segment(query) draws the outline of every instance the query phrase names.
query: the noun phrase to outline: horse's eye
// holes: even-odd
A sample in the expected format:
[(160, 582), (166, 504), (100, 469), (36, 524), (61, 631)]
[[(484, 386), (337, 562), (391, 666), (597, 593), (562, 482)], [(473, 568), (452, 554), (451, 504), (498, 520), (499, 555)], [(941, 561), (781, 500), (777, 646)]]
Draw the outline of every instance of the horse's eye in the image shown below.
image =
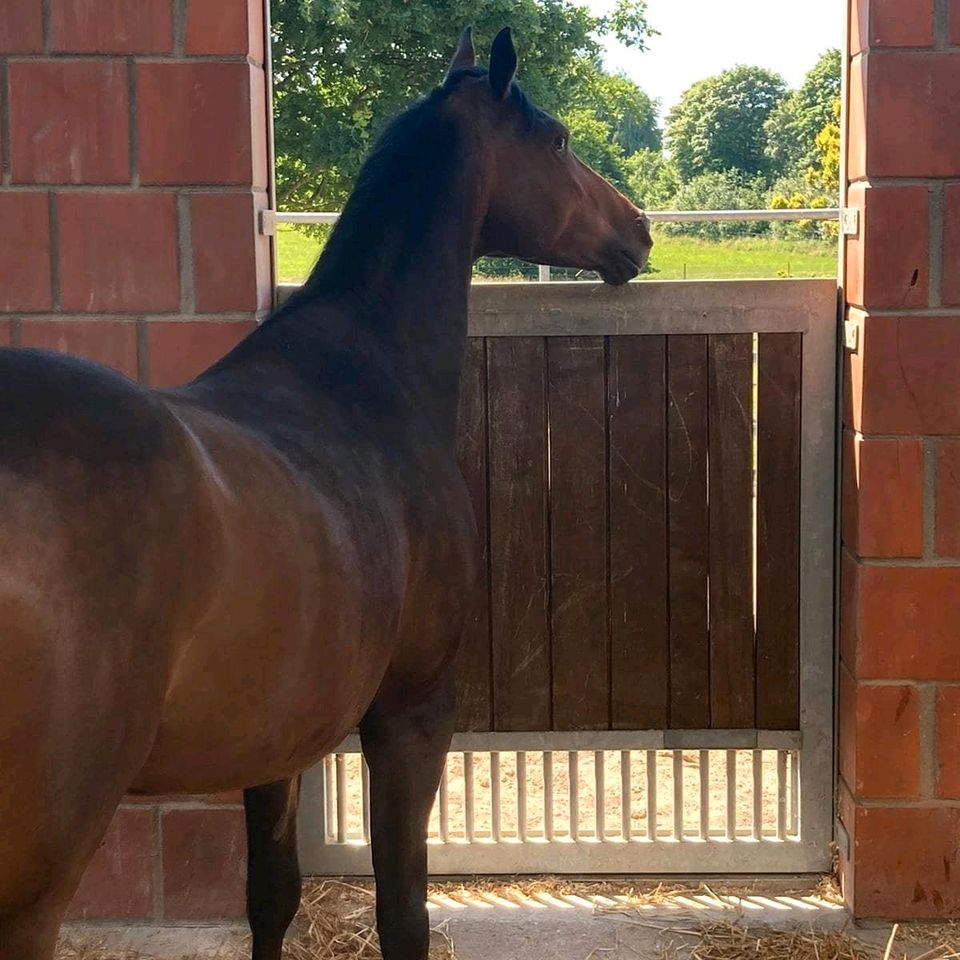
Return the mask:
[(561, 153), (566, 152), (568, 145), (568, 137), (564, 134), (556, 136), (553, 142), (553, 146), (555, 150)]

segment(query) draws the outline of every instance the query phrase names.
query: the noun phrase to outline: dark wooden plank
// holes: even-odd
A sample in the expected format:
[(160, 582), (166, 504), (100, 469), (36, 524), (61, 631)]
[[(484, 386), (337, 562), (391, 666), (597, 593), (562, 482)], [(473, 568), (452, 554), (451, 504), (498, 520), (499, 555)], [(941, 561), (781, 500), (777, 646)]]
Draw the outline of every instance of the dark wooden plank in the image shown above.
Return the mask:
[(487, 731), (492, 729), (492, 704), (488, 561), (489, 555), (487, 504), (486, 348), (484, 339), (472, 338), (467, 341), (461, 385), (456, 455), (473, 502), (482, 557), (475, 597), (465, 626), (457, 661), (458, 701), (458, 731)]
[(548, 396), (550, 451), (551, 615), (553, 722), (555, 730), (584, 730), (607, 729), (610, 721), (609, 651), (608, 635), (606, 569), (607, 556), (605, 386), (605, 362), (603, 338), (555, 337), (547, 340)]
[(669, 720), (669, 656), (666, 475), (666, 339), (661, 336), (616, 336), (608, 339), (609, 497), (610, 602), (612, 726), (616, 729), (664, 729)]
[(494, 723), (499, 730), (550, 730), (551, 700), (548, 596), (547, 455), (545, 389), (545, 354), (543, 338), (491, 338), (488, 342), (489, 489)]
[(710, 724), (709, 652), (707, 606), (708, 546), (707, 477), (707, 422), (708, 356), (706, 335), (668, 336), (668, 455), (669, 589), (670, 680), (670, 728), (707, 728)]
[(799, 655), (800, 461), (802, 338), (800, 334), (760, 334), (759, 339), (758, 386), (757, 609), (757, 726), (766, 729), (797, 729), (799, 725), (800, 659)]
[(755, 659), (753, 597), (752, 409), (753, 337), (750, 333), (709, 336), (709, 600), (711, 723), (714, 728), (753, 728), (755, 718)]

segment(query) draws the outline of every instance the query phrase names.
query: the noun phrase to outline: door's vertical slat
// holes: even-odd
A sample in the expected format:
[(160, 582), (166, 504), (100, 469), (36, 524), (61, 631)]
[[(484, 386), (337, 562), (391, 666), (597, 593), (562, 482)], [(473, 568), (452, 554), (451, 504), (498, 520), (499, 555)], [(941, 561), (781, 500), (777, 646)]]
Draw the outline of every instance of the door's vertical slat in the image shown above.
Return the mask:
[(569, 835), (572, 840), (579, 840), (579, 756), (576, 751), (568, 752), (568, 776), (569, 798)]
[(527, 808), (527, 775), (526, 752), (519, 750), (516, 754), (516, 771), (518, 839), (522, 842), (527, 841), (527, 823), (528, 819)]
[(668, 459), (670, 699), (670, 727), (675, 728), (706, 728), (710, 726), (710, 692), (707, 593), (708, 561), (707, 461), (708, 416), (708, 356), (706, 335), (678, 335), (668, 337)]
[(605, 754), (603, 750), (594, 751), (595, 821), (595, 836), (598, 841), (603, 841), (605, 837), (605, 802), (606, 798), (605, 767)]
[(490, 646), (487, 483), (487, 389), (486, 344), (483, 338), (472, 338), (467, 340), (461, 384), (456, 455), (474, 506), (481, 553), (478, 580), (470, 614), (466, 621), (457, 657), (458, 701), (458, 729), (465, 731), (486, 731), (492, 729), (491, 650)]
[(550, 489), (552, 698), (554, 730), (607, 729), (610, 718), (609, 648), (607, 622), (606, 564), (607, 560), (605, 386), (604, 340), (598, 337), (550, 337), (547, 341)]
[(474, 774), (474, 758), (472, 752), (463, 752), (464, 783), (464, 804), (465, 834), (467, 842), (474, 842), (476, 837), (475, 783)]
[(649, 749), (646, 753), (645, 767), (646, 780), (647, 839), (654, 842), (657, 838), (658, 830), (658, 796), (657, 773), (657, 752)]
[(680, 841), (684, 840), (684, 788), (683, 765), (683, 752), (675, 749), (672, 754), (673, 805), (673, 835), (675, 840)]
[(491, 816), (491, 829), (493, 842), (499, 842), (502, 837), (501, 802), (501, 784), (500, 761), (499, 752), (490, 752), (490, 759)]
[(752, 786), (752, 835), (754, 840), (761, 840), (763, 833), (763, 812), (764, 808), (763, 795), (763, 755), (761, 750), (752, 750), (751, 754)]
[(495, 727), (501, 730), (551, 730), (551, 700), (548, 595), (547, 458), (544, 339), (540, 338), (507, 337), (488, 339), (489, 491), (494, 704)]
[(700, 750), (698, 767), (700, 794), (700, 822), (699, 827), (700, 839), (705, 841), (709, 839), (710, 833), (710, 756), (708, 750)]
[(757, 617), (757, 726), (766, 729), (795, 729), (799, 727), (799, 645), (800, 473), (802, 338), (800, 334), (760, 334), (759, 338), (758, 379)]
[(323, 774), (326, 828), (326, 837), (328, 842), (332, 842), (337, 838), (336, 821), (336, 795), (335, 772), (335, 763), (333, 755), (326, 755), (323, 760)]
[(732, 841), (736, 838), (737, 828), (737, 750), (726, 750), (725, 762), (726, 809), (725, 810), (726, 840)]
[(612, 726), (616, 729), (664, 729), (669, 724), (669, 674), (666, 469), (666, 338), (662, 336), (619, 336), (608, 340), (609, 538)]
[(799, 764), (800, 756), (798, 751), (791, 751), (790, 756), (790, 810), (789, 833), (792, 837), (797, 835), (799, 831), (800, 772)]
[(784, 751), (777, 751), (777, 836), (780, 841), (786, 839), (788, 827), (788, 774), (787, 767), (788, 753)]
[(621, 792), (621, 834), (623, 840), (630, 841), (632, 834), (632, 772), (631, 751), (623, 750), (620, 754)]
[(710, 335), (709, 341), (709, 606), (711, 725), (716, 728), (750, 728), (754, 726), (755, 670), (752, 557), (753, 550), (752, 511), (752, 405), (753, 338), (751, 334)]
[(347, 835), (347, 817), (348, 803), (347, 788), (346, 755), (338, 753), (335, 757), (336, 784), (337, 843), (346, 843)]
[(547, 841), (553, 841), (555, 837), (554, 814), (554, 784), (553, 751), (544, 751), (542, 755), (544, 790), (544, 836)]

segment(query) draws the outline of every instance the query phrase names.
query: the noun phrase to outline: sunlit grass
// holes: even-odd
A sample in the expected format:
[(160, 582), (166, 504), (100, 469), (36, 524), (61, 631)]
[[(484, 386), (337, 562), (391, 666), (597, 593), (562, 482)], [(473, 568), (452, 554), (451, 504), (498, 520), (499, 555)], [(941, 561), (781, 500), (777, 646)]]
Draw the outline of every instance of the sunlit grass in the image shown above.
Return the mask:
[[(778, 240), (761, 238), (749, 238), (720, 241), (708, 241), (695, 238), (655, 235), (656, 242), (651, 259), (651, 272), (642, 276), (644, 280), (715, 279), (795, 277), (799, 278), (834, 277), (837, 269), (837, 250), (835, 242)], [(309, 273), (321, 249), (320, 240), (289, 224), (281, 224), (277, 230), (278, 276), (281, 283), (300, 283)]]

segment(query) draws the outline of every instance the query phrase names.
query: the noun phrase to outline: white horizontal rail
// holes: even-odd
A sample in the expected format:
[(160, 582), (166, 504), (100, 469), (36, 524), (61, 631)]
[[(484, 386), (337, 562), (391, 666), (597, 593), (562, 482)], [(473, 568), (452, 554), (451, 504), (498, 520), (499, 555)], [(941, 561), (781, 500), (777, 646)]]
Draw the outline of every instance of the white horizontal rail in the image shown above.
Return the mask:
[[(647, 211), (646, 215), (651, 222), (683, 223), (690, 222), (738, 221), (779, 221), (802, 220), (835, 221), (840, 219), (841, 213), (840, 208), (801, 208), (794, 209), (715, 210), (711, 211)], [(341, 215), (337, 212), (276, 212), (266, 211), (274, 222), (305, 225), (328, 224), (335, 223)]]
[[(702, 211), (647, 211), (646, 215), (652, 223), (679, 223), (737, 221), (793, 221), (797, 220), (840, 221), (845, 234), (855, 235), (859, 226), (855, 211), (846, 211), (852, 216), (846, 217), (840, 208), (786, 208), (780, 209), (724, 210)], [(341, 215), (337, 212), (278, 212), (266, 210), (261, 213), (261, 233), (268, 236), (275, 236), (277, 223), (306, 225), (334, 224)], [(545, 282), (551, 281), (551, 267), (541, 264), (538, 269), (538, 281)]]

